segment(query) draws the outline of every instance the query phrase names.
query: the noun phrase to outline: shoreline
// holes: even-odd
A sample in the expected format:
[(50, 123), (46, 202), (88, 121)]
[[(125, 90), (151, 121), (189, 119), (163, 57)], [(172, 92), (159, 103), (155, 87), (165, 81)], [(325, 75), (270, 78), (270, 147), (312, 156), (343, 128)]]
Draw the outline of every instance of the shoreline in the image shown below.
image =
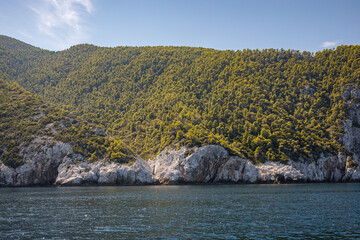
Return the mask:
[(185, 154), (190, 150), (184, 147), (177, 150), (165, 150), (154, 159), (150, 161), (145, 161), (139, 157), (132, 165), (103, 161), (99, 161), (91, 163), (86, 161), (76, 162), (69, 158), (67, 148), (61, 148), (62, 144), (55, 144), (48, 155), (40, 154), (33, 161), (15, 169), (8, 167), (3, 164), (0, 165), (0, 187), (54, 186), (115, 186), (158, 185), (209, 185), (232, 184), (284, 184), (307, 183), (342, 183), (360, 182), (360, 167), (353, 168), (349, 166), (345, 154), (323, 156), (313, 163), (290, 161), (286, 164), (278, 162), (266, 162), (255, 165), (248, 160), (235, 156), (230, 156), (227, 150), (218, 145), (209, 145), (191, 148), (192, 155)]
[(71, 185), (57, 185), (53, 184), (47, 185), (32, 185), (10, 186), (0, 186), (0, 188), (57, 188), (61, 188), (84, 187), (127, 187), (132, 186), (136, 187), (149, 186), (207, 186), (238, 185), (240, 186), (247, 185), (251, 186), (256, 185), (305, 185), (310, 184), (308, 185), (315, 184), (345, 184), (360, 183), (360, 181), (341, 181), (337, 182), (333, 181), (295, 181), (291, 182), (282, 182), (278, 183), (272, 182), (242, 182), (236, 183), (232, 182), (216, 183), (189, 183), (163, 184), (159, 183), (149, 184), (91, 184), (85, 183), (87, 184)]

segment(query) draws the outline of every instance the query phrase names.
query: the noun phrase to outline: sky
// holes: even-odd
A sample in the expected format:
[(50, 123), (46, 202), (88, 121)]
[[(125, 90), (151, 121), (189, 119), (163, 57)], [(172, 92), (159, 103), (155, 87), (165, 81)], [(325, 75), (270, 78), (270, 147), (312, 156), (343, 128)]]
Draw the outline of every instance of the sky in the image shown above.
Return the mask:
[(263, 49), (267, 48), (284, 49), (291, 49), (314, 52), (340, 45), (353, 45), (360, 44), (360, 0), (182, 0), (0, 0), (0, 34), (12, 37), (41, 48), (56, 51), (63, 50), (77, 44), (88, 43), (100, 46), (114, 47), (119, 46), (187, 46), (212, 48), (222, 50)]

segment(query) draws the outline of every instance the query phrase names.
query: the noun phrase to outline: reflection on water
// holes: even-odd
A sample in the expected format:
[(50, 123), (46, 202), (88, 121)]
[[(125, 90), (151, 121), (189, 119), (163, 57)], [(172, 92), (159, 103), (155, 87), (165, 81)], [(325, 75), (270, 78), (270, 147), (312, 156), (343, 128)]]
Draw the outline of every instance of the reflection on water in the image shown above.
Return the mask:
[(302, 239), (335, 238), (344, 239), (360, 238), (360, 183), (351, 184), (303, 184), (281, 185), (233, 185), (155, 186), (86, 187), (50, 188), (12, 188), (0, 189), (0, 239), (21, 238), (40, 238), (67, 239), (72, 238), (91, 239), (114, 238), (118, 239), (141, 238), (149, 239), (160, 238), (187, 239), (201, 238), (214, 239), (238, 239), (271, 238)]

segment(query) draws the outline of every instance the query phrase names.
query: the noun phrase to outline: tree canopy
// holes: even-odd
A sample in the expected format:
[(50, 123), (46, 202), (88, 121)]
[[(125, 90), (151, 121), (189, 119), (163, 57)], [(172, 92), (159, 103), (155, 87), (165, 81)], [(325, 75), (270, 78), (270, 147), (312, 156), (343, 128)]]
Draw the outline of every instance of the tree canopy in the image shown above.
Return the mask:
[(315, 54), (290, 50), (277, 49), (230, 51), (220, 51), (212, 49), (184, 47), (126, 47), (106, 48), (83, 44), (56, 53), (44, 50), (13, 50), (0, 46), (0, 76), (10, 82), (17, 82), (27, 90), (40, 95), (47, 101), (58, 107), (77, 114), (87, 121), (102, 127), (117, 140), (122, 140), (126, 145), (143, 158), (151, 157), (168, 146), (177, 147), (185, 145), (190, 146), (209, 144), (219, 144), (229, 149), (231, 153), (247, 158), (255, 162), (296, 160), (313, 161), (325, 152), (334, 153), (344, 150), (339, 138), (343, 133), (343, 121), (347, 115), (347, 106), (342, 97), (344, 86), (360, 85), (360, 46), (340, 46), (335, 49), (326, 49)]
[[(21, 154), (21, 149), (28, 147), (31, 143), (37, 139), (43, 139), (46, 143), (45, 147), (49, 147), (59, 141), (71, 144), (74, 153), (82, 154), (90, 161), (106, 159), (111, 161), (120, 162), (128, 162), (134, 160), (134, 154), (126, 148), (122, 142), (109, 138), (101, 130), (90, 124), (80, 119), (66, 111), (59, 110), (46, 104), (40, 97), (28, 92), (22, 88), (16, 83), (10, 85), (0, 79), (0, 158), (3, 163), (11, 167), (15, 168), (25, 163), (27, 159)], [(34, 151), (39, 152), (43, 151), (42, 147), (38, 146)]]

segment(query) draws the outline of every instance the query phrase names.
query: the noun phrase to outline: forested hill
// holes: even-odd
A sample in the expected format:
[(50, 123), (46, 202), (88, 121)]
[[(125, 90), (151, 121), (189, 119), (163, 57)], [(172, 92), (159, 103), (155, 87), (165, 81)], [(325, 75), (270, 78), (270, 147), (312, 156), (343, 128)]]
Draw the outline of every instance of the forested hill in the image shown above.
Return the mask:
[(72, 145), (72, 149), (75, 154), (80, 154), (88, 160), (93, 161), (105, 159), (117, 162), (126, 162), (134, 160), (134, 154), (130, 151), (120, 142), (107, 137), (104, 131), (93, 126), (71, 114), (65, 111), (59, 110), (46, 104), (40, 97), (28, 92), (22, 88), (16, 83), (10, 85), (0, 79), (0, 156), (1, 162), (8, 166), (16, 168), (31, 160), (34, 154), (28, 154), (30, 148), (37, 146), (37, 149), (30, 149), (34, 152), (40, 152), (50, 148), (60, 141)]
[(31, 51), (42, 50), (39, 48), (35, 47), (31, 45), (18, 40), (4, 35), (0, 35), (0, 45), (1, 45), (5, 48), (11, 50), (15, 50), (19, 51), (24, 50)]
[(268, 160), (277, 161), (287, 161), (288, 157), (297, 160), (302, 159), (310, 161), (317, 159), (321, 152), (336, 153), (344, 148), (338, 140), (343, 133), (343, 121), (347, 115), (347, 105), (342, 96), (345, 86), (360, 86), (360, 46), (340, 46), (333, 50), (327, 49), (314, 54), (292, 50), (280, 50), (270, 49), (262, 50), (220, 51), (211, 49), (183, 47), (126, 47), (104, 48), (86, 44), (74, 46), (66, 50), (57, 52), (28, 50), (20, 51), (7, 48), (0, 38), (0, 76), (11, 82), (16, 81), (27, 90), (41, 95), (46, 100), (62, 108), (80, 115), (83, 119), (104, 127), (109, 135), (122, 140), (136, 152), (145, 158), (153, 156), (167, 146), (219, 144), (229, 149), (233, 153), (257, 162)]

